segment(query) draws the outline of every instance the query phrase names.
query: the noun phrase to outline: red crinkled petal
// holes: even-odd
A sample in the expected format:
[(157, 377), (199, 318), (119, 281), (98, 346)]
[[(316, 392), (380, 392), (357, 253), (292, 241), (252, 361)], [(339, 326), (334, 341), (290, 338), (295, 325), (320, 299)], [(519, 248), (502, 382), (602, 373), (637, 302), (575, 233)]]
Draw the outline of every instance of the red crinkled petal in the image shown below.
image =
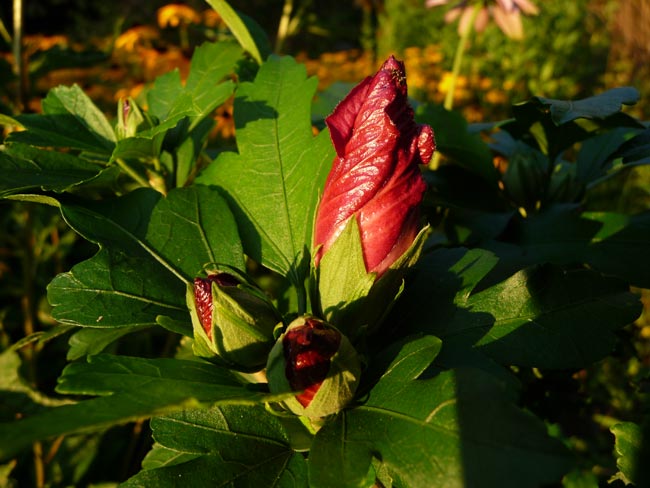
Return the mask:
[(204, 330), (209, 338), (212, 339), (212, 316), (213, 308), (211, 286), (212, 279), (195, 278), (194, 283), (194, 293), (195, 303), (199, 320)]
[(415, 124), (412, 110), (408, 103), (403, 64), (391, 56), (375, 76), (365, 80), (353, 90), (326, 120), (337, 154), (327, 180), (317, 215), (313, 243), (321, 246), (315, 257), (316, 264), (342, 232), (351, 216), (356, 214), (361, 231), (366, 270), (381, 274), (409, 247), (417, 233), (419, 225), (417, 207), (420, 203), (426, 187), (417, 164), (427, 164), (434, 150), (433, 133), (429, 127)]
[(287, 331), (282, 341), (286, 364), (285, 369), (285, 374), (293, 391), (304, 391), (295, 397), (304, 407), (308, 406), (329, 372), (331, 358), (335, 355), (338, 350), (342, 335), (334, 329), (325, 327), (324, 323), (310, 318), (305, 324)]

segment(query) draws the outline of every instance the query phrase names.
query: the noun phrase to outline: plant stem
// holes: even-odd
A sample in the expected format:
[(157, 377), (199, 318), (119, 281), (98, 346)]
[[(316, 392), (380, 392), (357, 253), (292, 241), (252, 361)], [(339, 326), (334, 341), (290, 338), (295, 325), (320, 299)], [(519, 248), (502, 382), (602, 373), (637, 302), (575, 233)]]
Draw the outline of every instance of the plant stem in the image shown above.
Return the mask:
[[(23, 318), (23, 333), (26, 338), (35, 333), (36, 312), (35, 307), (35, 285), (34, 280), (36, 273), (36, 258), (33, 208), (28, 203), (24, 208), (26, 218), (24, 223), (22, 272), (23, 276), (23, 292), (21, 303)], [(40, 441), (32, 443), (35, 483), (36, 488), (45, 487), (45, 470), (43, 458), (43, 447)], [(33, 388), (37, 388), (38, 381), (37, 372), (37, 350), (34, 344), (30, 344), (22, 350), (27, 368), (28, 380)]]
[(275, 53), (280, 54), (283, 48), (285, 40), (286, 40), (288, 33), (291, 16), (293, 9), (293, 0), (285, 0), (281, 17), (278, 28), (275, 45)]
[[(455, 90), (467, 45), (471, 33), (477, 16), (481, 8), (480, 4), (477, 4), (472, 7), (473, 8), (467, 28), (461, 33), (454, 57), (450, 82), (445, 98), (443, 106), (446, 110), (451, 111), (453, 106)], [(433, 157), (429, 166), (430, 169), (435, 170), (439, 167), (440, 159), (440, 153), (436, 152)]]
[(449, 90), (447, 91), (444, 103), (444, 108), (450, 110), (453, 108), (454, 94), (464, 55), (467, 47), (467, 43), (471, 34), (475, 20), (481, 8), (479, 4), (477, 4), (472, 7), (473, 9), (467, 29), (461, 33), (459, 41), (456, 50), (453, 63), (451, 80)]
[(35, 469), (35, 482), (36, 488), (43, 488), (45, 485), (45, 469), (43, 461), (43, 449), (42, 444), (39, 440), (33, 444), (33, 449)]
[(150, 183), (141, 176), (122, 159), (118, 157), (115, 161), (120, 168), (135, 181), (145, 187), (151, 187)]
[(301, 316), (307, 312), (307, 301), (306, 290), (304, 284), (300, 285), (296, 284), (297, 295), (298, 307), (298, 312)]
[(13, 0), (13, 39), (12, 52), (14, 59), (14, 71), (18, 79), (17, 92), (18, 110), (21, 111), (26, 107), (27, 91), (27, 75), (23, 58), (23, 0)]
[(0, 36), (7, 44), (11, 44), (12, 42), (11, 36), (8, 31), (1, 18), (0, 21)]

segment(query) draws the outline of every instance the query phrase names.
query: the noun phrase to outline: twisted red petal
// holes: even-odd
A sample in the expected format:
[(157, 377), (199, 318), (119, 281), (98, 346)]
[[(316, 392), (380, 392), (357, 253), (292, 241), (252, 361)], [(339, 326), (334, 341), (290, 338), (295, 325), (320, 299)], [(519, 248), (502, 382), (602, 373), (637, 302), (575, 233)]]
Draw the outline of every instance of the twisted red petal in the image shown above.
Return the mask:
[(367, 78), (346, 97), (326, 120), (337, 155), (327, 180), (317, 214), (314, 238), (315, 246), (322, 245), (315, 257), (316, 264), (341, 233), (352, 216), (356, 214), (361, 232), (362, 245), (367, 272), (382, 274), (411, 244), (419, 229), (419, 205), (426, 187), (417, 165), (427, 163), (431, 158), (435, 145), (430, 127), (417, 125), (413, 119), (413, 111), (408, 102), (404, 65), (391, 56), (374, 77)]
[(285, 373), (292, 390), (298, 391), (305, 390), (300, 394), (295, 396), (305, 409), (310, 403), (328, 374), (330, 366), (330, 360), (338, 350), (342, 335), (334, 329), (325, 327), (322, 322), (312, 319), (308, 319), (305, 324), (294, 328), (286, 332), (283, 339), (283, 346), (286, 364)]

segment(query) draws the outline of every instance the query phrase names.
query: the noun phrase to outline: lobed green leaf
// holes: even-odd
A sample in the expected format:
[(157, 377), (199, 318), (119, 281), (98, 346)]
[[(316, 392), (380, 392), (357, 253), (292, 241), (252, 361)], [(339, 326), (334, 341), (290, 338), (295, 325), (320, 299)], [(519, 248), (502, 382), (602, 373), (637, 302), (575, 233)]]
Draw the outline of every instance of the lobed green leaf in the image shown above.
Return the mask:
[(291, 58), (272, 57), (262, 65), (254, 82), (241, 84), (236, 96), (234, 110), (239, 153), (223, 152), (197, 179), (198, 183), (223, 187), (236, 216), (246, 254), (271, 269), (287, 276), (295, 286), (302, 286), (308, 270), (313, 215), (317, 204), (319, 193), (334, 155), (327, 130), (313, 138), (310, 120), (310, 103), (316, 87), (316, 79), (307, 79), (305, 69)]
[(270, 414), (261, 407), (248, 407), (225, 405), (202, 410), (191, 410), (153, 419), (151, 425), (156, 443), (143, 463), (145, 469), (125, 483), (124, 487), (155, 486), (172, 486), (180, 479), (185, 484), (193, 486), (212, 486), (216, 484), (226, 485), (232, 483), (237, 486), (254, 488), (264, 486), (283, 488), (307, 487), (307, 474), (305, 460), (290, 447), (289, 440), (277, 418)]
[(363, 404), (341, 413), (316, 434), (309, 460), (310, 484), (315, 487), (363, 487), (373, 458), (378, 458), (399, 486), (415, 488), (437, 486), (455, 487), (470, 486), (535, 487), (558, 480), (570, 465), (570, 459), (562, 445), (557, 441), (548, 437), (543, 423), (515, 406), (513, 394), (492, 377), (475, 370), (454, 370), (441, 373), (431, 379), (416, 379), (432, 361), (440, 347), (440, 342), (432, 337), (424, 337), (406, 345)]
[(58, 392), (79, 395), (102, 395), (101, 397), (53, 408), (17, 421), (0, 424), (0, 459), (6, 459), (29, 447), (32, 442), (61, 435), (98, 430), (110, 426), (204, 404), (251, 404), (268, 400), (263, 393), (245, 387), (227, 370), (207, 363), (172, 359), (147, 359), (122, 356), (98, 355), (89, 357), (88, 363), (74, 363), (67, 366), (59, 379)]

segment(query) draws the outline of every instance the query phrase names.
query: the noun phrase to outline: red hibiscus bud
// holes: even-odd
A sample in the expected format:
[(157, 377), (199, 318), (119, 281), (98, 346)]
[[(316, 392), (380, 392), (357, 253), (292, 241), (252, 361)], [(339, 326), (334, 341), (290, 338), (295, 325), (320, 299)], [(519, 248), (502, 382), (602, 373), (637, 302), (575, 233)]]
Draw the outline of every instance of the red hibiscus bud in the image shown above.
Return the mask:
[(281, 316), (261, 290), (245, 279), (226, 272), (210, 273), (206, 278), (197, 278), (188, 286), (186, 298), (192, 321), (194, 336), (193, 350), (196, 355), (224, 363), (229, 367), (243, 371), (254, 371), (262, 369), (266, 362), (267, 356), (274, 342), (273, 332), (276, 326), (282, 323)]
[(338, 412), (353, 398), (360, 376), (360, 362), (357, 354), (346, 337), (337, 329), (314, 317), (308, 316), (295, 319), (278, 340), (270, 353), (267, 365), (267, 374), (270, 390), (274, 393), (299, 392), (294, 397), (284, 402), (292, 412), (311, 418), (319, 418)]
[(295, 397), (303, 407), (308, 407), (329, 371), (330, 360), (337, 351), (341, 340), (341, 333), (334, 329), (328, 328), (320, 321), (310, 318), (300, 327), (293, 328), (284, 335), (282, 342), (286, 364), (285, 374), (293, 391), (305, 390)]
[(429, 162), (435, 148), (433, 132), (429, 126), (416, 124), (407, 97), (407, 88), (403, 63), (391, 56), (376, 74), (357, 85), (326, 120), (337, 155), (327, 180), (317, 214), (314, 233), (315, 261), (316, 266), (343, 231), (352, 216), (356, 216), (361, 237), (361, 242), (366, 270), (380, 276), (409, 249), (421, 228), (419, 220), (419, 209), (426, 187), (418, 166)]

